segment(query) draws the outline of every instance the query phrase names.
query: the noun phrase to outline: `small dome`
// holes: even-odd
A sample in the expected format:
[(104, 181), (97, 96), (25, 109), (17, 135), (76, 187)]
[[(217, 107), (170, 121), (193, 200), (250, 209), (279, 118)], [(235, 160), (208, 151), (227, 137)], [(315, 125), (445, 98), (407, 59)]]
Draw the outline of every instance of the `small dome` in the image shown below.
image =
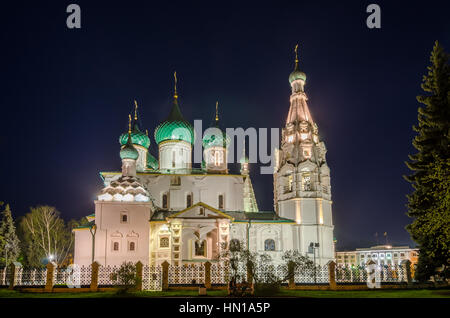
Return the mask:
[(220, 130), (221, 134), (217, 135), (218, 134), (214, 134), (212, 130), (207, 132), (204, 136), (203, 139), (203, 144), (204, 148), (215, 147), (222, 147), (226, 148), (230, 143), (230, 137), (219, 128), (217, 127), (213, 127)]
[(193, 145), (194, 141), (194, 133), (193, 128), (189, 122), (185, 120), (181, 113), (178, 104), (176, 97), (171, 111), (167, 119), (160, 124), (155, 130), (155, 139), (158, 145), (159, 144), (164, 141), (169, 140), (178, 140), (187, 142)]
[(240, 163), (241, 164), (249, 163), (249, 160), (247, 156), (243, 156), (242, 158), (241, 156)]
[[(136, 122), (135, 121), (134, 127), (131, 133), (131, 141), (133, 145), (139, 145), (148, 149), (150, 145), (150, 139), (145, 133), (141, 132)], [(126, 144), (128, 139), (128, 132), (124, 133), (119, 137), (119, 141), (122, 146)]]
[(135, 147), (131, 144), (130, 139), (131, 138), (127, 138), (127, 143), (122, 148), (120, 151), (120, 155), (121, 159), (130, 159), (137, 160), (139, 154)]
[(306, 81), (306, 75), (305, 73), (298, 70), (298, 68), (297, 68), (290, 74), (289, 78), (289, 82), (292, 83), (293, 81), (301, 79), (301, 80)]

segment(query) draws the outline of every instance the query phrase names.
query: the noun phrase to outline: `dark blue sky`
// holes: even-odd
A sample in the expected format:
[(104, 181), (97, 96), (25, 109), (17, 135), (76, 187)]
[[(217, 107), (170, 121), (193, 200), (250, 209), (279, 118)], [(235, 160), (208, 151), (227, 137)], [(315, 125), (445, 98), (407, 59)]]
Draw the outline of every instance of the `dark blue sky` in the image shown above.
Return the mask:
[[(410, 221), (405, 214), (406, 194), (412, 190), (402, 176), (408, 172), (404, 162), (411, 151), (412, 126), (417, 120), (416, 95), (420, 94), (420, 83), (429, 61), (429, 54), (436, 39), (449, 51), (450, 45), (449, 6), (444, 2), (430, 1), (413, 4), (409, 2), (394, 4), (390, 1), (317, 1), (235, 3), (212, 1), (203, 3), (190, 1), (157, 6), (147, 1), (81, 1), (35, 2), (2, 5), (1, 28), (1, 115), (0, 136), (2, 181), (0, 199), (11, 204), (15, 216), (24, 215), (32, 205), (47, 204), (57, 206), (65, 219), (80, 218), (94, 211), (93, 201), (102, 185), (98, 172), (120, 169), (118, 136), (126, 129), (127, 114), (132, 110), (134, 98), (141, 106), (142, 124), (153, 135), (154, 128), (169, 113), (173, 84), (172, 73), (176, 69), (179, 77), (180, 106), (186, 118), (211, 120), (216, 99), (220, 101), (222, 122), (226, 127), (283, 127), (288, 112), (290, 91), (288, 77), (293, 68), (293, 46), (300, 42), (300, 67), (308, 76), (306, 88), (310, 109), (328, 149), (328, 163), (331, 169), (335, 232), (339, 248), (364, 247), (375, 243), (374, 232), (388, 232), (390, 242), (396, 244), (413, 244), (404, 228)], [(260, 210), (272, 210), (272, 175), (259, 175), (259, 167), (252, 166), (252, 177)], [(365, 7), (372, 2), (379, 3), (382, 11), (382, 30), (369, 30), (365, 24)], [(82, 30), (69, 30), (66, 26), (66, 5), (75, 2), (82, 7)], [(152, 148), (155, 155), (155, 143), (152, 137)]]

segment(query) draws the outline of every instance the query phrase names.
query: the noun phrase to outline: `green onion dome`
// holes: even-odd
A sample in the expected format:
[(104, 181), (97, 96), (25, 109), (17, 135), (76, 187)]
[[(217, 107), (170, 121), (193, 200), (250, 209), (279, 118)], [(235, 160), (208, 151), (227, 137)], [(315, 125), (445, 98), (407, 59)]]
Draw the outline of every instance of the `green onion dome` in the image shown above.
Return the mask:
[(132, 145), (131, 140), (131, 133), (128, 133), (127, 143), (122, 147), (120, 151), (120, 155), (121, 159), (130, 159), (137, 160), (139, 154), (135, 147)]
[(171, 140), (178, 140), (187, 142), (193, 145), (194, 141), (194, 133), (193, 128), (189, 122), (185, 120), (182, 114), (178, 105), (177, 97), (175, 97), (172, 109), (167, 119), (160, 124), (158, 126), (155, 130), (154, 136), (157, 144), (159, 144), (164, 141)]
[(293, 72), (289, 75), (289, 82), (292, 83), (293, 81), (301, 79), (301, 80), (306, 81), (306, 73), (299, 71), (297, 65)]
[(157, 159), (148, 151), (147, 154), (147, 168), (155, 170), (158, 170), (159, 166), (159, 163)]
[(241, 156), (240, 163), (241, 164), (249, 163), (249, 161), (248, 157), (244, 155), (242, 158)]
[(298, 62), (297, 49), (297, 45), (296, 48), (296, 55), (294, 71), (289, 75), (289, 81), (291, 85), (293, 81), (297, 80), (301, 80), (306, 81), (306, 75), (305, 73), (300, 71), (298, 67)]
[[(135, 121), (132, 132), (131, 133), (131, 140), (132, 144), (141, 146), (148, 149), (150, 145), (150, 139), (145, 133), (141, 132), (139, 128), (136, 119)], [(128, 133), (124, 133), (119, 137), (119, 141), (122, 146), (126, 144), (128, 139)]]
[(230, 143), (230, 137), (217, 126), (211, 128), (215, 128), (219, 129), (220, 133), (221, 134), (216, 134), (215, 135), (214, 130), (210, 129), (212, 130), (206, 132), (203, 138), (203, 146), (204, 148), (215, 147), (222, 147), (226, 148)]
[(203, 137), (202, 143), (205, 149), (212, 147), (222, 147), (226, 148), (230, 143), (230, 138), (220, 127), (219, 123), (218, 102), (216, 102), (216, 112), (214, 121), (210, 128), (216, 128), (214, 129), (207, 129)]

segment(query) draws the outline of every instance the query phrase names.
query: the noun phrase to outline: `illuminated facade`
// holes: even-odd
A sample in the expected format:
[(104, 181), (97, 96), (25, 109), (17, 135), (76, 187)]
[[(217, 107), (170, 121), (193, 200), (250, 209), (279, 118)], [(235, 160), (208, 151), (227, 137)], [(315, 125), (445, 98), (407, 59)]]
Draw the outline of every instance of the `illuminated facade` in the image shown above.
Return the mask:
[[(206, 260), (215, 261), (223, 250), (239, 241), (252, 251), (267, 253), (279, 262), (284, 251), (298, 250), (323, 264), (334, 258), (331, 212), (329, 170), (325, 161), (325, 146), (318, 140), (317, 128), (309, 113), (303, 88), (306, 79), (298, 69), (298, 62), (290, 78), (292, 93), (288, 121), (283, 131), (283, 139), (276, 170), (274, 175), (275, 211), (259, 211), (250, 177), (249, 161), (244, 152), (240, 161), (240, 173), (229, 173), (227, 161), (227, 149), (230, 140), (220, 125), (217, 103), (214, 123), (205, 132), (202, 139), (204, 159), (200, 167), (193, 167), (191, 159), (194, 136), (192, 125), (183, 117), (180, 109), (175, 77), (175, 91), (172, 107), (167, 119), (157, 126), (154, 135), (158, 148), (158, 157), (153, 156), (149, 151), (150, 141), (148, 135), (140, 130), (136, 104), (134, 120), (130, 119), (128, 132), (120, 135), (122, 172), (101, 172), (104, 186), (95, 203), (95, 214), (88, 216), (90, 224), (75, 229), (75, 263), (82, 265), (90, 264), (94, 260), (103, 265), (119, 265), (125, 261), (141, 262), (145, 264), (160, 264), (165, 261), (175, 265), (187, 264)], [(320, 243), (311, 249), (307, 248), (310, 242)]]
[(281, 149), (276, 152), (276, 164), (274, 174), (274, 205), (276, 213), (281, 217), (291, 219), (295, 221), (293, 241), (299, 243), (296, 247), (302, 254), (315, 255), (322, 265), (335, 258), (334, 257), (333, 231), (330, 171), (325, 158), (326, 150), (324, 142), (320, 140), (317, 125), (313, 120), (308, 107), (306, 94), (304, 90), (307, 75), (299, 70), (297, 57), (295, 67), (289, 78), (292, 91), (290, 98), (290, 107), (285, 126), (282, 130)]
[(378, 245), (368, 248), (358, 248), (353, 251), (344, 251), (336, 252), (336, 261), (338, 265), (344, 265), (353, 266), (364, 265), (371, 261), (378, 265), (399, 265), (408, 259), (413, 265), (418, 263), (418, 249), (407, 246)]

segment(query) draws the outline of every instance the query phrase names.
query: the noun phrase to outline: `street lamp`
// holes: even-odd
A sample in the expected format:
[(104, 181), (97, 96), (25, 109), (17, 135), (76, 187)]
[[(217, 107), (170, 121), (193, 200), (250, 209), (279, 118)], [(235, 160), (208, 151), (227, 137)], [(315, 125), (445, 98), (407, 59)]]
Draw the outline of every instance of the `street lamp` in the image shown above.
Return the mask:
[(309, 250), (311, 251), (312, 249), (313, 253), (314, 257), (313, 256), (314, 262), (314, 280), (315, 284), (317, 283), (316, 270), (316, 255), (315, 250), (319, 248), (319, 243), (317, 243), (311, 242), (309, 246)]
[(91, 264), (94, 263), (95, 251), (95, 236), (97, 228), (96, 224), (93, 224), (89, 229), (92, 236), (92, 259)]

